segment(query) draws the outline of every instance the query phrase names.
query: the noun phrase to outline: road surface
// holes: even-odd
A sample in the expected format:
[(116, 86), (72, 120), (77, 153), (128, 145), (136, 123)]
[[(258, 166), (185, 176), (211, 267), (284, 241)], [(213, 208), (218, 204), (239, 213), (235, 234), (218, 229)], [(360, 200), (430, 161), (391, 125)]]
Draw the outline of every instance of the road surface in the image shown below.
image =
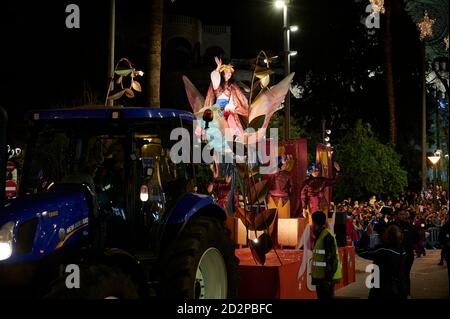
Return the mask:
[[(415, 258), (411, 273), (411, 299), (449, 299), (448, 282), (448, 276), (445, 261), (443, 266), (438, 265), (440, 258), (440, 250), (428, 250), (425, 257)], [(365, 271), (366, 266), (372, 262), (356, 256), (356, 282), (336, 291), (336, 299), (367, 299), (369, 292), (365, 285), (365, 281), (368, 274)]]

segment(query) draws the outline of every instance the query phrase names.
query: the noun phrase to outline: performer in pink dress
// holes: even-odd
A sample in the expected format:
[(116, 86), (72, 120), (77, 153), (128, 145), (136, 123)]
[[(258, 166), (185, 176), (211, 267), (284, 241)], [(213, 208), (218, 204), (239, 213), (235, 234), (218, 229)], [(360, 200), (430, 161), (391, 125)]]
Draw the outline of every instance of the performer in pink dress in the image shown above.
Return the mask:
[(239, 136), (243, 130), (238, 114), (247, 118), (248, 116), (248, 110), (249, 108), (248, 101), (240, 89), (233, 81), (232, 76), (234, 72), (233, 66), (228, 64), (222, 64), (221, 58), (215, 57), (215, 61), (217, 65), (217, 68), (211, 72), (211, 83), (208, 90), (204, 105), (204, 107), (210, 107), (215, 104), (219, 105), (222, 113), (229, 126), (233, 131), (234, 134)]

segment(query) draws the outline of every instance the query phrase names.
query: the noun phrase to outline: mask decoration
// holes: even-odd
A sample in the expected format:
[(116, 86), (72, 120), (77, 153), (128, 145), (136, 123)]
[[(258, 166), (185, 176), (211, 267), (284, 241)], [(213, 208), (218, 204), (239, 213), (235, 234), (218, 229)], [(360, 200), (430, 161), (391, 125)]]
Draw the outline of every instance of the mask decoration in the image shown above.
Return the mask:
[(316, 171), (320, 172), (321, 168), (321, 167), (320, 163), (312, 163), (308, 166), (307, 171), (307, 176), (312, 176), (312, 173)]

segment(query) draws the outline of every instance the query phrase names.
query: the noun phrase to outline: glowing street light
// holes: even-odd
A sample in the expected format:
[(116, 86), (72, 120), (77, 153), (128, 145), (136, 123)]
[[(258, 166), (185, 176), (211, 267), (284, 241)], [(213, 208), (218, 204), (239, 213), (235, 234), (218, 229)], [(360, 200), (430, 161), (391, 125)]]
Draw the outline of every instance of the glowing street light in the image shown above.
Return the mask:
[(290, 25), (290, 30), (291, 32), (295, 32), (298, 31), (299, 27), (296, 25), (292, 25), (291, 27)]
[(436, 171), (437, 165), (440, 159), (440, 153), (436, 153), (432, 156), (428, 156), (429, 161), (433, 164), (433, 200), (434, 208), (437, 209), (436, 200)]
[(440, 158), (440, 156), (432, 155), (434, 156), (428, 156), (428, 158), (433, 165), (434, 166), (439, 162)]
[(331, 147), (331, 142), (330, 144), (331, 139), (330, 134), (331, 136), (331, 131), (330, 129), (326, 129), (326, 120), (324, 119), (323, 118), (321, 122), (322, 124), (322, 131), (323, 145), (324, 143), (327, 147)]
[(276, 8), (280, 9), (284, 7), (285, 6), (285, 2), (281, 0), (277, 0), (279, 1), (275, 1), (275, 4)]

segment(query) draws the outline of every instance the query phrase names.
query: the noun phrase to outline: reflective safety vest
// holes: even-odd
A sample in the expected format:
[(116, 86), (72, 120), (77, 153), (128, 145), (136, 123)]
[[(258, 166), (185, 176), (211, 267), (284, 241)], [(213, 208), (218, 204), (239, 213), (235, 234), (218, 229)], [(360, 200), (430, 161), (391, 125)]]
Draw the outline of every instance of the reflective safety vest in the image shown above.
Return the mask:
[(339, 280), (342, 276), (342, 266), (339, 257), (338, 249), (337, 244), (335, 237), (329, 230), (330, 229), (325, 228), (321, 233), (315, 244), (313, 249), (312, 262), (312, 267), (311, 274), (312, 278), (319, 279), (325, 279), (325, 270), (327, 265), (325, 258), (325, 250), (324, 239), (329, 233), (333, 238), (336, 249), (337, 269), (332, 278), (334, 280)]

